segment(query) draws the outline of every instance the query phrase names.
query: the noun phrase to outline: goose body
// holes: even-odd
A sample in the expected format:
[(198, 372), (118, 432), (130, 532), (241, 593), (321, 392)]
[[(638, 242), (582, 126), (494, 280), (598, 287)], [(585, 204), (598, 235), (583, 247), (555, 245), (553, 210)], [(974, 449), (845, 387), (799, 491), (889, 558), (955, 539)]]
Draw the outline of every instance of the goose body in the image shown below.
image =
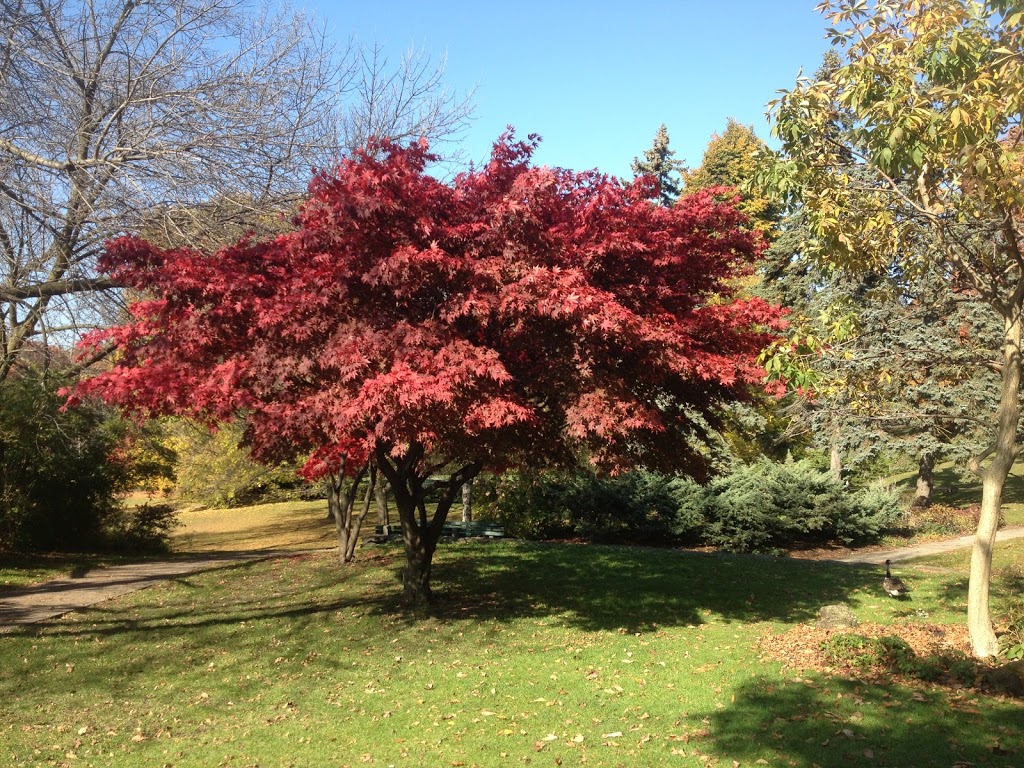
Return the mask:
[(886, 567), (885, 576), (883, 580), (883, 588), (886, 593), (893, 597), (900, 597), (910, 591), (906, 584), (898, 577), (892, 575), (890, 569), (890, 560), (885, 560)]

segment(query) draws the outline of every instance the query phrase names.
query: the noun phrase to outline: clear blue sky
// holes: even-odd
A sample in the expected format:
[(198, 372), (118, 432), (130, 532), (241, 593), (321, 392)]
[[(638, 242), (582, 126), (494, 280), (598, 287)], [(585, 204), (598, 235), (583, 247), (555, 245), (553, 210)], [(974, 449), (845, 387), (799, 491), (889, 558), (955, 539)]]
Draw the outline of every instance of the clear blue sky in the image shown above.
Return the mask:
[(631, 2), (558, 0), (493, 3), (488, 0), (379, 0), (370, 3), (347, 0), (309, 0), (308, 8), (321, 15), (340, 40), (353, 34), (363, 42), (381, 42), (395, 61), (412, 45), (439, 57), (447, 54), (447, 82), (461, 92), (476, 86), (476, 118), (463, 143), (468, 159), (486, 159), (492, 142), (510, 123), (521, 137), (538, 132), (544, 139), (535, 157), (536, 163), (582, 170), (594, 168), (630, 178), (630, 161), (650, 146), (659, 124), (666, 123), (676, 158), (698, 166), (711, 134), (724, 130), (728, 116), (753, 127), (760, 137), (769, 139), (764, 107), (779, 88), (792, 88), (800, 68), (812, 75), (828, 45), (824, 37), (825, 19), (813, 10), (817, 0), (635, 0)]

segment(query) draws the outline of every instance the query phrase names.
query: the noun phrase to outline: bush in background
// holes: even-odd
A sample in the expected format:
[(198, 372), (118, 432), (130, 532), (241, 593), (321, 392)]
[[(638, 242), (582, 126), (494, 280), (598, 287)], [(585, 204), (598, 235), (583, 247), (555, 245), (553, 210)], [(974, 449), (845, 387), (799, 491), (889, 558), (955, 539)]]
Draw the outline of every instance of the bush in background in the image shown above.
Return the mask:
[(529, 539), (581, 538), (597, 542), (667, 543), (673, 540), (679, 502), (678, 492), (684, 486), (680, 481), (651, 473), (637, 471), (606, 479), (581, 470), (577, 473), (563, 472), (511, 473), (477, 484), (482, 516), (501, 519), (509, 535)]
[[(917, 507), (912, 510), (909, 520), (910, 526), (915, 530), (921, 533), (945, 536), (956, 536), (972, 534), (976, 532), (980, 514), (980, 505), (974, 505), (964, 508), (943, 504), (932, 504), (926, 507)], [(1003, 526), (1004, 520), (1001, 512), (998, 525)]]
[(176, 454), (174, 495), (182, 501), (209, 507), (234, 507), (262, 503), (323, 498), (324, 491), (320, 484), (312, 484), (299, 477), (294, 466), (269, 467), (255, 462), (241, 445), (243, 437), (241, 424), (235, 422), (223, 424), (215, 433), (182, 419), (172, 419), (165, 422), (170, 444)]
[(121, 496), (130, 488), (133, 478), (132, 468), (121, 460), (118, 447), (130, 427), (110, 410), (88, 403), (62, 411), (64, 399), (58, 395), (57, 383), (47, 378), (17, 376), (0, 383), (0, 548), (39, 551), (48, 550), (81, 551), (102, 546), (104, 525), (118, 510)]
[(898, 495), (893, 489), (874, 486), (853, 492), (808, 461), (775, 463), (765, 459), (743, 466), (703, 487), (689, 480), (636, 471), (611, 478), (600, 478), (588, 473), (510, 473), (489, 483), (482, 494), (488, 515), (502, 519), (510, 535), (531, 539), (580, 538), (597, 542), (630, 542), (656, 544), (707, 544), (727, 551), (770, 552), (793, 546), (831, 542), (849, 543), (872, 540), (899, 525), (905, 515)]
[(764, 459), (738, 468), (731, 474), (713, 481), (702, 496), (704, 524), (702, 534), (706, 542), (723, 550), (742, 552), (767, 552), (798, 545), (838, 542), (847, 544), (875, 539), (887, 530), (895, 528), (903, 518), (903, 508), (894, 489), (875, 487), (852, 491), (833, 478), (829, 472), (818, 469), (808, 461), (776, 463)]
[(100, 548), (105, 551), (124, 553), (167, 553), (170, 549), (170, 533), (178, 524), (175, 508), (167, 504), (147, 504), (137, 507), (121, 506), (106, 518), (102, 527)]

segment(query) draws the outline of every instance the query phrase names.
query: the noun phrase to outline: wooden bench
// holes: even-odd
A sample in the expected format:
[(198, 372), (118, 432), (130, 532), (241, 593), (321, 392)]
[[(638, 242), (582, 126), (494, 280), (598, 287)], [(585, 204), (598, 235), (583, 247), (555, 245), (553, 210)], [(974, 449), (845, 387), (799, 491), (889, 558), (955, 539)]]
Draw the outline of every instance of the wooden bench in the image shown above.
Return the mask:
[[(455, 538), (463, 538), (476, 537), (496, 539), (505, 537), (505, 530), (502, 525), (484, 521), (447, 521), (444, 525), (442, 531), (442, 537)], [(383, 540), (393, 537), (401, 536), (401, 525), (394, 524), (392, 525), (376, 525), (373, 538)]]
[(451, 536), (455, 538), (481, 537), (486, 538), (502, 538), (506, 535), (503, 525), (485, 521), (447, 521), (443, 527), (442, 535)]

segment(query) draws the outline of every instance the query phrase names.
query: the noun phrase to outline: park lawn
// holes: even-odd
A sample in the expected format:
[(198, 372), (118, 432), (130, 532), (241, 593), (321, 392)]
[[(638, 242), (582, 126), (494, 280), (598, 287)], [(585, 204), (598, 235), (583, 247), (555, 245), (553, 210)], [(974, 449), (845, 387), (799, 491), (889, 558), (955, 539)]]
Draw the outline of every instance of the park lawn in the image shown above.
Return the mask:
[[(1015, 584), (1021, 598), (1024, 598), (1024, 539), (1012, 539), (996, 543), (993, 551), (993, 572), (998, 577), (1002, 577), (1007, 587), (1013, 589)], [(951, 569), (963, 574), (965, 578), (969, 571), (971, 556), (971, 548), (916, 558), (911, 562), (915, 565), (924, 565)]]
[(892, 624), (894, 633), (925, 610), (931, 622), (961, 622), (963, 597), (951, 575), (900, 570), (916, 589), (910, 602), (884, 597), (877, 568), (772, 558), (576, 545), (544, 545), (507, 542), (446, 544), (438, 553), (434, 578), (440, 601), (430, 615), (412, 615), (398, 604), (400, 551), (397, 547), (366, 548), (353, 567), (338, 568), (330, 552), (306, 554), (215, 570), (151, 588), (41, 626), (23, 628), (2, 639), (0, 762), (7, 765), (132, 766), (545, 766), (812, 765), (949, 766), (959, 761), (998, 767), (1024, 763), (1023, 705), (944, 685), (858, 680), (782, 668), (759, 651), (759, 638), (812, 622), (820, 605), (844, 601), (865, 621)]
[[(952, 463), (947, 462), (937, 466), (934, 471), (935, 488), (932, 502), (957, 507), (967, 507), (981, 504), (982, 492), (980, 480), (972, 476), (963, 477)], [(1002, 513), (1006, 526), (1024, 526), (1024, 462), (1017, 462), (1013, 467), (1004, 487), (1002, 502)], [(900, 475), (891, 479), (894, 485), (902, 491), (908, 503), (913, 497), (917, 476), (915, 472)]]

